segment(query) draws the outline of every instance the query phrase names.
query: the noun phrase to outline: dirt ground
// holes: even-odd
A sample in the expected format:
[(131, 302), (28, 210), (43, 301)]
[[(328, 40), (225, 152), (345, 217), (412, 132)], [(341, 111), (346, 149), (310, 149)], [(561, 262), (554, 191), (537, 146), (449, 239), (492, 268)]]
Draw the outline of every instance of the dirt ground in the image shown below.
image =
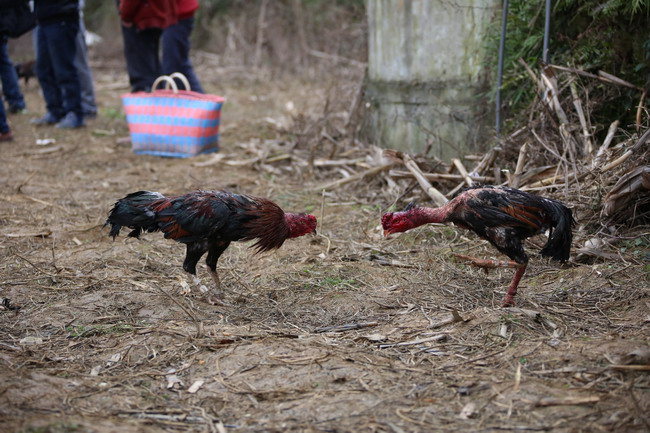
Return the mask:
[[(98, 69), (96, 75), (101, 114), (83, 129), (71, 131), (31, 127), (29, 119), (44, 112), (36, 82), (25, 87), (30, 113), (9, 117), (17, 140), (0, 144), (0, 294), (5, 305), (0, 314), (0, 430), (7, 432), (386, 432), (477, 431), (650, 432), (650, 377), (627, 364), (641, 364), (650, 344), (649, 245), (642, 229), (616, 260), (558, 265), (533, 256), (513, 310), (498, 307), (512, 274), (508, 269), (487, 274), (455, 261), (452, 251), (483, 257), (498, 257), (496, 251), (466, 232), (444, 227), (426, 227), (389, 239), (382, 239), (378, 219), (391, 200), (366, 196), (353, 186), (325, 195), (317, 190), (323, 178), (262, 172), (253, 167), (206, 163), (212, 156), (172, 159), (132, 155), (118, 95), (126, 90), (126, 78), (121, 70)], [(319, 219), (319, 235), (290, 240), (277, 252), (253, 256), (248, 244), (233, 244), (218, 263), (222, 280), (229, 293), (230, 306), (211, 306), (194, 295), (180, 296), (184, 247), (152, 233), (139, 240), (110, 239), (103, 224), (114, 201), (142, 188), (172, 194), (197, 189), (223, 188), (272, 198), (287, 210), (314, 213)], [(269, 118), (283, 122), (291, 112), (321, 109), (326, 91), (322, 83), (233, 77), (207, 83), (208, 90), (228, 97), (223, 113), (222, 152), (237, 161), (250, 157), (242, 144), (257, 138), (280, 138), (269, 125)], [(47, 137), (55, 143), (38, 144)]]

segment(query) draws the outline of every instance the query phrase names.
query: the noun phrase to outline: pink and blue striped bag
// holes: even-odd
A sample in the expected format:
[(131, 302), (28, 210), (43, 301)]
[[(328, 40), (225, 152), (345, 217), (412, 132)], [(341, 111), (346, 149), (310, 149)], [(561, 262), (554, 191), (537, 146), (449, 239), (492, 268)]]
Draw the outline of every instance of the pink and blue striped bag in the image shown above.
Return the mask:
[[(197, 93), (190, 90), (178, 90), (173, 77), (179, 78), (189, 88), (186, 78), (179, 73), (168, 76), (159, 77), (154, 84), (151, 92), (139, 92), (123, 94), (122, 101), (128, 124), (134, 153), (183, 158), (219, 151), (219, 136), (220, 116), (224, 98), (214, 95)], [(171, 85), (172, 89), (157, 89), (158, 84), (163, 81)]]

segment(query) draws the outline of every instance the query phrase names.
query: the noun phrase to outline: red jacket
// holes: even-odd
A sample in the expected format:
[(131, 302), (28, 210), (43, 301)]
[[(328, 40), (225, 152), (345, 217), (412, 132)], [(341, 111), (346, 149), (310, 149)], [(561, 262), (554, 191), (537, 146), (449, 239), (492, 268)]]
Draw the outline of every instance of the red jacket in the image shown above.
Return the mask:
[(134, 25), (137, 29), (158, 28), (163, 29), (178, 22), (177, 5), (177, 0), (120, 0), (120, 4), (119, 11), (122, 22), (128, 25)]
[(194, 13), (199, 7), (199, 0), (177, 0), (177, 11), (178, 19), (180, 20), (192, 17)]

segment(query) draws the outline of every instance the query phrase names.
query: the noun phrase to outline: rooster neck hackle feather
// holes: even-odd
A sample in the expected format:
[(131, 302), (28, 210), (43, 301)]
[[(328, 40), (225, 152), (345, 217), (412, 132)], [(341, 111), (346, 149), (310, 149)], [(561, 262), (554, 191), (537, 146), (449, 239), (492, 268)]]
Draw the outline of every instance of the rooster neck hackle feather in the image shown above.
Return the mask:
[(290, 230), (286, 220), (284, 211), (277, 205), (269, 200), (256, 198), (252, 202), (253, 206), (246, 208), (246, 214), (251, 218), (243, 224), (245, 234), (242, 240), (248, 240), (257, 239), (257, 241), (252, 247), (257, 249), (257, 253), (280, 248), (286, 239), (289, 238)]

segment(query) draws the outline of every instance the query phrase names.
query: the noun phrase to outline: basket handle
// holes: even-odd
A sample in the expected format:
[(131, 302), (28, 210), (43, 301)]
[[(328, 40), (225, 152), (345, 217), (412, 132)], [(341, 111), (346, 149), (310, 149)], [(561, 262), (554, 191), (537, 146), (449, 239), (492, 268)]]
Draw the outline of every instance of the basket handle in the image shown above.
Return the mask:
[(169, 77), (173, 78), (177, 78), (182, 82), (184, 86), (186, 91), (191, 91), (191, 89), (189, 81), (185, 75), (179, 72), (175, 72), (169, 75)]
[(171, 87), (174, 93), (178, 93), (178, 88), (174, 80), (169, 76), (164, 75), (159, 77), (158, 77), (154, 82), (152, 86), (152, 91), (157, 89), (158, 84), (159, 84), (164, 81), (166, 83), (165, 88), (167, 90), (170, 86)]

